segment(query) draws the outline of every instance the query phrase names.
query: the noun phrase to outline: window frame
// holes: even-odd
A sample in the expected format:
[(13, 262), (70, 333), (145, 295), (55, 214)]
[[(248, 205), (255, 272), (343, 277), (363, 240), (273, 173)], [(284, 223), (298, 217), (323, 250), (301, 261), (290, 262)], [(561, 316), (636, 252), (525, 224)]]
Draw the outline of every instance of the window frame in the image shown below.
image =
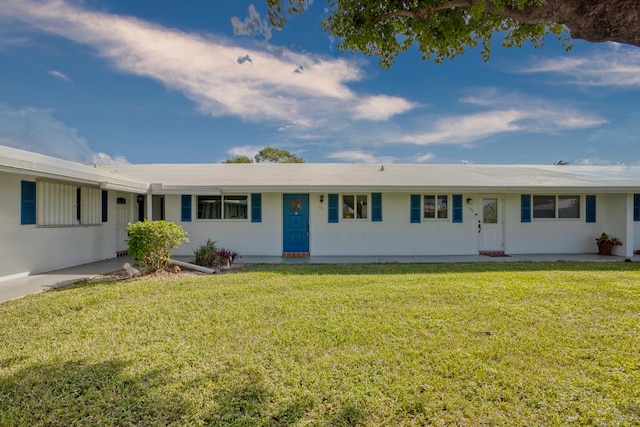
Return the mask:
[[(585, 195), (579, 194), (533, 194), (531, 197), (531, 221), (551, 221), (555, 220), (564, 221), (579, 221), (584, 219), (584, 207), (585, 203), (583, 200)], [(553, 197), (554, 203), (554, 217), (540, 217), (536, 216), (536, 198), (543, 198), (541, 197), (548, 198)], [(571, 198), (577, 198), (578, 203), (577, 216), (575, 217), (561, 217), (560, 214), (561, 210), (560, 203), (560, 199), (568, 199)]]
[[(230, 221), (237, 222), (248, 221), (250, 220), (251, 202), (249, 194), (239, 194), (209, 195), (204, 194), (200, 195), (196, 195), (195, 199), (196, 211), (195, 220), (200, 221)], [(202, 211), (200, 207), (202, 197), (210, 198), (213, 200), (219, 199), (219, 217), (215, 218), (201, 218)], [(244, 217), (227, 217), (227, 206), (231, 206), (224, 201), (227, 197), (229, 201), (239, 201), (246, 200)]]
[[(421, 222), (452, 222), (452, 208), (451, 206), (452, 198), (451, 194), (447, 193), (430, 193), (426, 194), (422, 193), (421, 196)], [(427, 197), (433, 198), (434, 202), (434, 218), (426, 217), (426, 205)], [(446, 217), (439, 217), (440, 210), (438, 208), (438, 202), (442, 197), (446, 197)]]
[[(370, 193), (359, 193), (342, 193), (340, 196), (341, 199), (340, 218), (342, 221), (353, 222), (351, 221), (360, 222), (371, 222), (371, 205), (370, 201), (371, 195)], [(364, 211), (367, 217), (358, 217), (356, 205), (358, 204), (358, 197), (366, 197), (366, 210)], [(345, 197), (353, 197), (354, 211), (353, 217), (347, 217), (345, 208), (347, 205), (345, 202)]]

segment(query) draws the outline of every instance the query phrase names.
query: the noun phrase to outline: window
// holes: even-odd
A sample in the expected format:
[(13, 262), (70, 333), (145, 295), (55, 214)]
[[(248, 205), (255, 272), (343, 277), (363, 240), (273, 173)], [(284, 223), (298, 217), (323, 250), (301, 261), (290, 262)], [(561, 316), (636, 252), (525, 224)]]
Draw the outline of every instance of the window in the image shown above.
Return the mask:
[(448, 195), (424, 195), (423, 212), (423, 219), (448, 219)]
[(230, 195), (226, 196), (197, 196), (197, 219), (248, 219), (248, 195)]
[(343, 195), (343, 210), (342, 219), (368, 219), (368, 195)]
[(569, 218), (573, 219), (580, 218), (580, 196), (558, 196), (558, 218)]
[(102, 192), (99, 188), (79, 187), (75, 185), (44, 181), (39, 181), (37, 188), (37, 209), (38, 225), (45, 226), (93, 225), (102, 224)]
[(580, 196), (568, 195), (569, 196), (563, 195), (558, 196), (552, 195), (533, 195), (533, 219), (553, 219), (557, 218), (562, 219), (576, 219), (580, 218)]

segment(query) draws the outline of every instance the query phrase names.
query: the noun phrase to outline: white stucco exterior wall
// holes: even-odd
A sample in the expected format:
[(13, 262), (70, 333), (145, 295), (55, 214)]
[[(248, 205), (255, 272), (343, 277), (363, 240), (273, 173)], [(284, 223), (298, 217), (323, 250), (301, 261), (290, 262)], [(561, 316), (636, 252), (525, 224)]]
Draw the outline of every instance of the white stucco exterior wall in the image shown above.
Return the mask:
[(166, 195), (165, 200), (165, 218), (182, 226), (189, 235), (190, 242), (182, 245), (172, 252), (176, 255), (190, 256), (203, 243), (209, 238), (216, 242), (216, 246), (235, 251), (242, 255), (280, 256), (282, 252), (282, 195), (278, 193), (262, 193), (262, 223), (251, 222), (251, 208), (249, 195), (249, 220), (197, 220), (197, 196), (192, 196), (192, 220), (188, 222), (181, 222), (181, 195)]
[(36, 225), (21, 225), (21, 180), (36, 181), (35, 177), (31, 176), (0, 173), (0, 194), (4, 195), (0, 208), (0, 226), (2, 241), (0, 248), (0, 278), (23, 276), (82, 264), (115, 257), (115, 194), (109, 191), (108, 222), (97, 225), (57, 227), (40, 227)]

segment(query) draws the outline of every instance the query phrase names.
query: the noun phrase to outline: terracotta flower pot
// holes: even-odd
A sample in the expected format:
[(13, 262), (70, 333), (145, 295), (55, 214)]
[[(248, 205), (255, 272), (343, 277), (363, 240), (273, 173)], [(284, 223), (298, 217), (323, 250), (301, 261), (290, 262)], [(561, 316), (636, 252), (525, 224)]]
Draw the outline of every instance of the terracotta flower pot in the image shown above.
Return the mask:
[(598, 248), (598, 254), (601, 255), (611, 255), (614, 245), (613, 243), (599, 242), (597, 242)]

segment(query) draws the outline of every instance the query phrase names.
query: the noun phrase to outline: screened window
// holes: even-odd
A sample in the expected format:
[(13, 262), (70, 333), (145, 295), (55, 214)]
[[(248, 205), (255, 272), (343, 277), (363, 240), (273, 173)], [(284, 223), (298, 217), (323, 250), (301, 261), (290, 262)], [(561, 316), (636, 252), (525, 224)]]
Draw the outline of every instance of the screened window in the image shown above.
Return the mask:
[(533, 219), (579, 219), (581, 207), (580, 204), (580, 196), (574, 195), (561, 195), (557, 196), (553, 195), (533, 195)]
[(343, 195), (343, 212), (342, 219), (368, 219), (368, 195)]
[(227, 195), (223, 196), (197, 196), (197, 219), (248, 219), (248, 195)]
[(423, 218), (426, 219), (448, 219), (448, 195), (425, 195), (424, 197)]

